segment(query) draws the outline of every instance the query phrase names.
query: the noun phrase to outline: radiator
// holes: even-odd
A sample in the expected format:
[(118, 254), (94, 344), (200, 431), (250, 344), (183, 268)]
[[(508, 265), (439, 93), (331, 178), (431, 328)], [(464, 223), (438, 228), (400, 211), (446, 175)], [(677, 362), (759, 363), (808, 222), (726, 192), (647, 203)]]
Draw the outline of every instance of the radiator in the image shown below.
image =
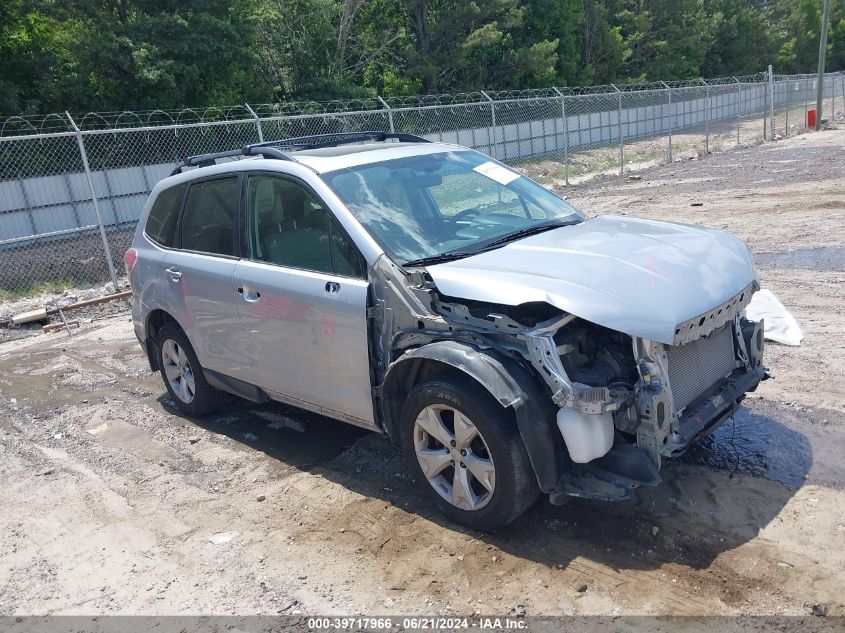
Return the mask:
[(736, 365), (734, 350), (733, 330), (731, 324), (727, 324), (708, 336), (683, 345), (667, 347), (669, 383), (671, 387), (675, 412), (679, 411), (700, 396), (718, 381), (732, 373)]

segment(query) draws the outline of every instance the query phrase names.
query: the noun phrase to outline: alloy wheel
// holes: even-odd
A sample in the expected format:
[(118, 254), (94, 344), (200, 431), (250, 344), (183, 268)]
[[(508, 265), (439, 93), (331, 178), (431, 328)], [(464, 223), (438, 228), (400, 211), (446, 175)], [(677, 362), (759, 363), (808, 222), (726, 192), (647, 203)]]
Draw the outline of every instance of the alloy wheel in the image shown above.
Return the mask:
[(193, 401), (195, 393), (195, 378), (189, 360), (182, 347), (173, 340), (168, 338), (162, 345), (162, 369), (173, 392), (183, 403), (188, 404)]
[(492, 498), (496, 482), (494, 465), (487, 444), (475, 424), (457, 409), (444, 405), (429, 405), (419, 412), (414, 425), (414, 446), (417, 459), (426, 478), (439, 495), (454, 506), (463, 510), (475, 511), (484, 507)]

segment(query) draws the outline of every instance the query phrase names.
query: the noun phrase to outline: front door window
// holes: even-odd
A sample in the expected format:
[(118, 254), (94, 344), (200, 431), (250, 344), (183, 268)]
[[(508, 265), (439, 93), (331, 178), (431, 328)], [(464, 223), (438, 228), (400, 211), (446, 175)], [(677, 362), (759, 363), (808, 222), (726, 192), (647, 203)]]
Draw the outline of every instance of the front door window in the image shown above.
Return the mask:
[(272, 176), (257, 175), (249, 178), (247, 191), (249, 244), (248, 251), (250, 259), (297, 269), (354, 277), (361, 277), (363, 273), (360, 256), (323, 204), (307, 189), (295, 182)]

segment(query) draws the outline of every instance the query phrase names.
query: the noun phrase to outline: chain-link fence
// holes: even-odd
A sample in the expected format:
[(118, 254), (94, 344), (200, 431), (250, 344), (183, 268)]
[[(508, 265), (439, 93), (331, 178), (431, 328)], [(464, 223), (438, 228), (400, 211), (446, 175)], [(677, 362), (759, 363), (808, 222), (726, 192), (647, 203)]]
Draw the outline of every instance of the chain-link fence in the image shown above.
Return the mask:
[[(44, 117), (12, 117), (0, 123), (0, 299), (37, 293), (43, 289), (109, 282), (119, 286), (123, 257), (147, 196), (155, 183), (169, 174), (177, 162), (187, 156), (239, 148), (252, 143), (312, 134), (379, 130), (419, 134), (430, 139), (473, 147), (515, 167), (550, 188), (562, 188), (603, 173), (617, 173), (774, 139), (806, 130), (808, 112), (815, 109), (816, 75), (778, 76), (763, 73), (751, 76), (677, 82), (477, 93), (319, 103), (277, 104), (196, 110), (49, 115)], [(845, 118), (845, 73), (826, 75), (822, 119)]]

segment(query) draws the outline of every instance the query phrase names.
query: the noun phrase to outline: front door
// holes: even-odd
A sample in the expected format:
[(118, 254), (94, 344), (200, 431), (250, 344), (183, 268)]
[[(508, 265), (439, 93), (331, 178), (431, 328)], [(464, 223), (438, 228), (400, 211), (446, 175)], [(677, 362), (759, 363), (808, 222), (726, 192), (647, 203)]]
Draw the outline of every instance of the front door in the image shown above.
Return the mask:
[(252, 383), (293, 402), (368, 425), (374, 422), (369, 364), (367, 318), (367, 285), (363, 259), (326, 207), (311, 190), (298, 181), (270, 174), (253, 174), (248, 177), (246, 188), (246, 206), (247, 258), (240, 260), (235, 269), (235, 283), (238, 296), (238, 312), (252, 362)]

